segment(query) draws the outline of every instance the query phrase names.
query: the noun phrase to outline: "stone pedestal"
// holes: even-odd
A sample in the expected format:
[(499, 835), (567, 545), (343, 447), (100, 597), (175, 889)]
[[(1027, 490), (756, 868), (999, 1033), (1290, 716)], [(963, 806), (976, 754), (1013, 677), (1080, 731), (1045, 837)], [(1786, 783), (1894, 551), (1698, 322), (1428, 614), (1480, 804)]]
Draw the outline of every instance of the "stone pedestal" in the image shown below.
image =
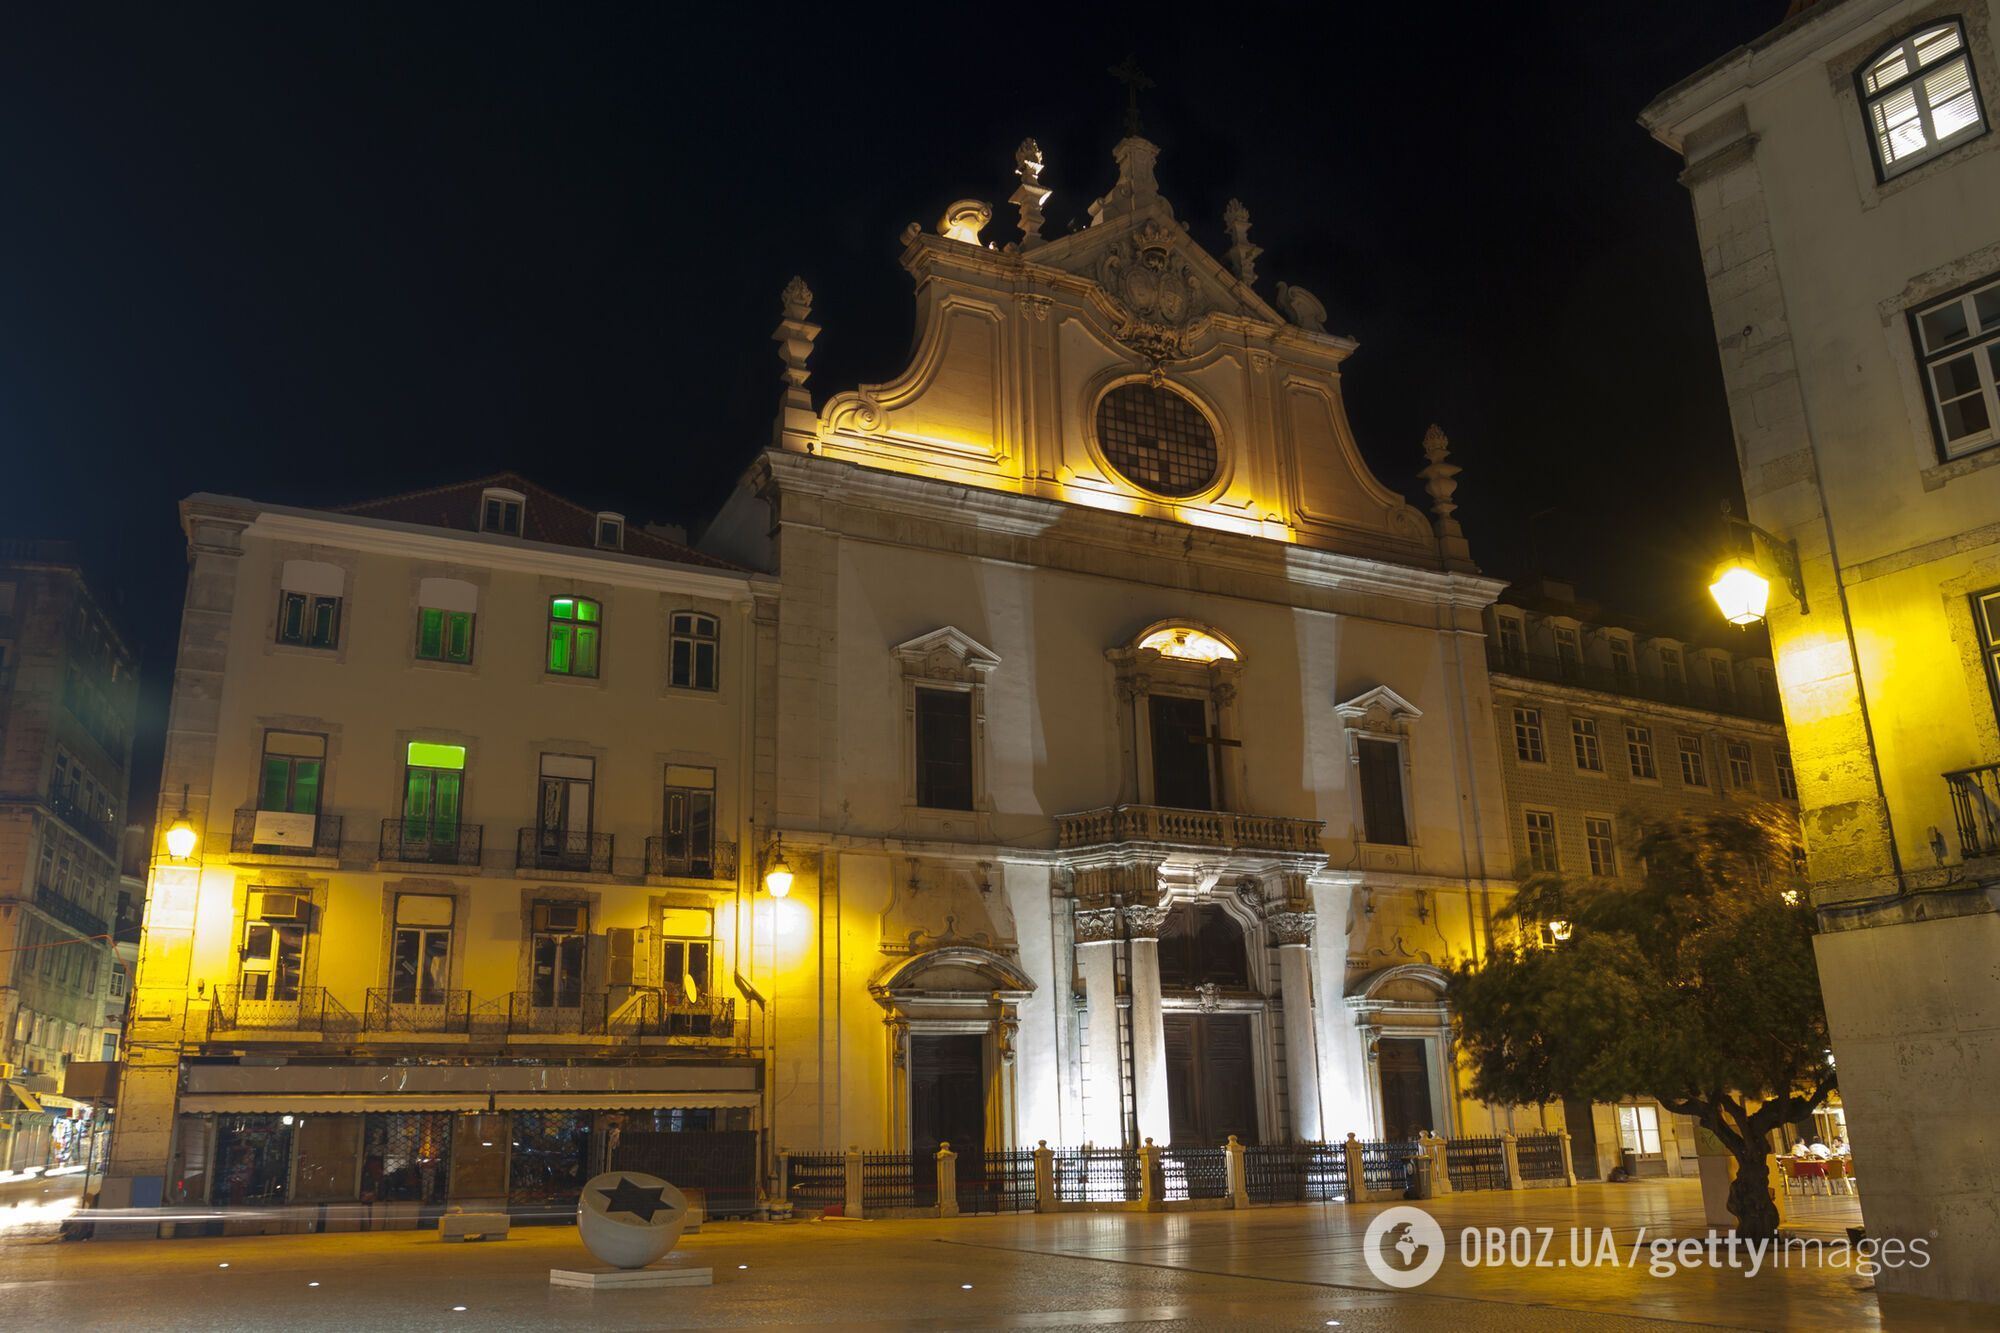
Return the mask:
[(598, 1290), (713, 1285), (712, 1267), (674, 1264), (671, 1259), (664, 1263), (637, 1269), (620, 1269), (602, 1266), (550, 1270), (551, 1286)]

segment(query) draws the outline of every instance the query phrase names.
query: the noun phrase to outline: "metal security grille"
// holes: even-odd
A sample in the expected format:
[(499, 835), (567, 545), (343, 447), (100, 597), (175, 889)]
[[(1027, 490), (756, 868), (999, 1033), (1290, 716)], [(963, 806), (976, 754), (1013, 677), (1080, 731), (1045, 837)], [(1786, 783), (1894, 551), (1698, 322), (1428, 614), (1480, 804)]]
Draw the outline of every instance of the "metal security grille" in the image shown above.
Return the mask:
[(1452, 1189), (1462, 1191), (1489, 1189), (1503, 1189), (1507, 1187), (1504, 1153), (1501, 1140), (1494, 1137), (1449, 1139), (1446, 1145), (1446, 1169)]
[(1364, 1184), (1368, 1189), (1403, 1190), (1408, 1188), (1407, 1162), (1422, 1151), (1420, 1144), (1415, 1141), (1362, 1141)]
[(639, 1171), (672, 1181), (684, 1191), (700, 1191), (706, 1216), (716, 1217), (747, 1214), (755, 1210), (757, 1190), (757, 1133), (753, 1131), (653, 1131), (625, 1128), (610, 1152), (610, 1168)]
[(1345, 1201), (1347, 1194), (1347, 1159), (1343, 1146), (1337, 1143), (1304, 1143), (1300, 1144), (1251, 1145), (1245, 1148), (1246, 1189), (1252, 1203), (1321, 1202)]
[(894, 1153), (865, 1153), (862, 1160), (863, 1206), (870, 1211), (905, 1208), (934, 1207), (937, 1203), (937, 1184), (935, 1158), (928, 1154)]
[(1556, 1134), (1521, 1135), (1517, 1141), (1517, 1158), (1523, 1180), (1565, 1180), (1560, 1136)]
[(958, 1202), (961, 1213), (1022, 1212), (1033, 1211), (1035, 1206), (1034, 1150), (988, 1150), (977, 1160), (977, 1174), (968, 1174), (967, 1165), (973, 1155), (961, 1154), (959, 1158)]
[(846, 1181), (845, 1159), (843, 1153), (791, 1154), (786, 1159), (786, 1191), (788, 1200), (796, 1207), (822, 1209), (844, 1206)]
[(550, 1203), (572, 1205), (577, 1201), (582, 1186), (589, 1174), (590, 1113), (568, 1111), (518, 1112), (513, 1113), (509, 1200), (514, 1203)]
[(1135, 1200), (1141, 1197), (1137, 1153), (1121, 1148), (1059, 1148), (1054, 1150), (1053, 1168), (1055, 1193), (1058, 1201), (1068, 1203)]
[(438, 1112), (409, 1112), (405, 1113), (370, 1113), (365, 1117), (361, 1201), (443, 1203), (448, 1189), (452, 1115)]
[(1160, 1150), (1160, 1165), (1163, 1196), (1167, 1200), (1225, 1198), (1228, 1193), (1226, 1154), (1223, 1148), (1170, 1148)]
[(1149, 383), (1129, 383), (1113, 389), (1100, 401), (1097, 412), (1098, 441), (1108, 460), (1127, 479), (1156, 494), (1180, 498), (1200, 492), (1212, 482), (1217, 470), (1217, 442), (1208, 420), (1194, 404), (1177, 393)]

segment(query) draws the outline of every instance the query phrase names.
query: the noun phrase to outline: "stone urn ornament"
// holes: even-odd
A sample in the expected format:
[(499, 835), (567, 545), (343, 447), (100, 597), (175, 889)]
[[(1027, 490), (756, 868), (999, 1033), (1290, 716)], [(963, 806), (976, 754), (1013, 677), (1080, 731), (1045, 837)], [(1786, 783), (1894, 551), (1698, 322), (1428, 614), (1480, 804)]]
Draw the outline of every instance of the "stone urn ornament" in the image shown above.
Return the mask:
[(551, 1270), (552, 1283), (571, 1286), (706, 1285), (711, 1280), (709, 1268), (649, 1268), (672, 1251), (682, 1236), (689, 1208), (684, 1195), (669, 1182), (641, 1172), (611, 1171), (590, 1179), (580, 1193), (577, 1211), (578, 1235), (591, 1255), (614, 1271), (593, 1273), (573, 1270)]

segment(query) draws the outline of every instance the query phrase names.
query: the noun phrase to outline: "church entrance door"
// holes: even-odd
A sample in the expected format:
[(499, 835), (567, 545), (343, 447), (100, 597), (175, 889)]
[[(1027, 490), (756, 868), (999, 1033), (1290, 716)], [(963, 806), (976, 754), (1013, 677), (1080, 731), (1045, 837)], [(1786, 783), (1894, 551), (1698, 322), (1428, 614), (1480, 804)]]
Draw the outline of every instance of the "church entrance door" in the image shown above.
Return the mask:
[(1377, 1043), (1384, 1139), (1391, 1141), (1415, 1140), (1420, 1130), (1435, 1130), (1431, 1093), (1427, 1042), (1421, 1038), (1397, 1038), (1383, 1037)]
[(1232, 1133), (1245, 1145), (1259, 1142), (1254, 1070), (1252, 1056), (1252, 1016), (1247, 1014), (1168, 1013), (1164, 1017), (1170, 1128), (1173, 1146), (1221, 1146)]

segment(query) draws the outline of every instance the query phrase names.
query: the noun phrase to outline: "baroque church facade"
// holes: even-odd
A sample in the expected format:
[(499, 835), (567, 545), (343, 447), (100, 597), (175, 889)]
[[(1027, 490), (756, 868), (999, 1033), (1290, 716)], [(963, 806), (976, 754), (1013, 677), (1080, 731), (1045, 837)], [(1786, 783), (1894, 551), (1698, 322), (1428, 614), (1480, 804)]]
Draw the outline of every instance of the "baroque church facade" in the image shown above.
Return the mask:
[(1071, 235), (1042, 236), (1042, 155), (1031, 140), (1017, 153), (1019, 236), (991, 243), (992, 208), (966, 199), (901, 239), (918, 306), (914, 353), (895, 379), (811, 398), (811, 291), (794, 279), (776, 334), (786, 382), (775, 435), (702, 539), (704, 550), (775, 577), (777, 596), (759, 606), (751, 842), (794, 874), (787, 899), (757, 898), (771, 1034), (769, 1142), (789, 1149), (1216, 1142), (1493, 1133), (1544, 1113), (1483, 1106), (1468, 1095), (1452, 1054), (1443, 965), (1483, 954), (1514, 874), (1481, 619), (1504, 585), (1477, 572), (1452, 511), (1453, 467), (1441, 432), (1424, 439), (1429, 516), (1383, 485), (1361, 460), (1342, 402), (1342, 369), (1356, 342), (1327, 330), (1325, 308), (1302, 288), (1260, 291), (1247, 211), (1231, 202), (1224, 261), (1198, 246), (1156, 183), (1157, 147), (1135, 133), (1116, 145), (1117, 182)]

